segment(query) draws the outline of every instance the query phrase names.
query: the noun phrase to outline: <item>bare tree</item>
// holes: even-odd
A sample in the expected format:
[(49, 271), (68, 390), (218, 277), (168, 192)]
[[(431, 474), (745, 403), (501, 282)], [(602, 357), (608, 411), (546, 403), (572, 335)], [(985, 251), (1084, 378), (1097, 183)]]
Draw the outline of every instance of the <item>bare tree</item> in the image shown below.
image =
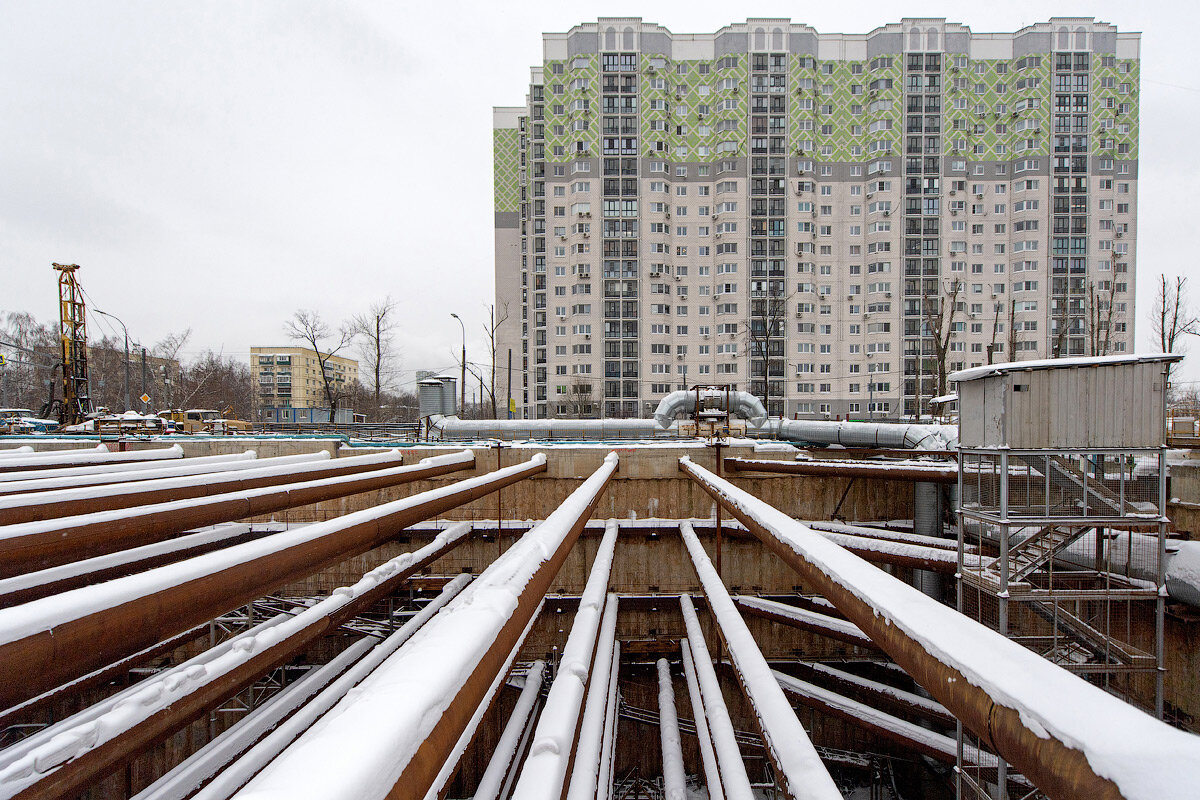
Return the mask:
[(353, 331), (360, 337), (358, 348), (364, 369), (371, 378), (369, 388), (372, 393), (375, 421), (378, 421), (383, 395), (390, 386), (396, 372), (391, 362), (395, 355), (393, 339), (398, 322), (395, 318), (398, 303), (388, 296), (373, 305), (366, 313), (357, 315), (352, 320)]
[(1173, 286), (1165, 274), (1160, 276), (1160, 285), (1153, 312), (1152, 323), (1153, 330), (1158, 338), (1161, 351), (1165, 353), (1183, 353), (1186, 349), (1184, 339), (1186, 335), (1200, 335), (1200, 321), (1192, 309), (1186, 293), (1187, 279), (1183, 277), (1175, 277)]
[(179, 355), (190, 339), (193, 330), (189, 328), (181, 332), (170, 333), (151, 348), (152, 353), (159, 363), (159, 368), (154, 371), (154, 394), (160, 398), (160, 402), (168, 408), (172, 406), (173, 389), (180, 389), (181, 375)]
[(923, 309), (925, 320), (926, 334), (933, 338), (937, 387), (937, 396), (945, 396), (947, 387), (947, 377), (950, 371), (948, 361), (955, 320), (959, 304), (959, 295), (963, 288), (963, 281), (956, 279), (951, 279), (946, 288), (948, 295), (931, 296), (927, 293), (923, 300)]
[[(750, 304), (750, 313), (745, 322), (745, 329), (748, 353), (751, 360), (751, 392), (762, 399), (764, 409), (772, 413), (772, 397), (776, 394), (776, 409), (781, 417), (786, 414), (782, 384), (786, 378), (786, 369), (784, 365), (787, 308), (792, 296), (784, 294), (783, 281), (772, 281), (773, 286), (765, 290), (756, 290), (767, 296), (752, 297)], [(772, 392), (772, 377), (777, 380), (779, 392)], [(761, 376), (756, 366), (761, 364)]]
[(56, 329), (39, 321), (27, 312), (8, 312), (0, 318), (0, 352), (5, 362), (0, 368), (0, 405), (30, 409), (37, 412), (46, 402), (58, 383), (56, 367), (61, 360), (60, 343)]
[(1088, 285), (1087, 304), (1087, 343), (1091, 355), (1096, 356), (1108, 355), (1111, 347), (1111, 337), (1115, 304), (1112, 290), (1100, 288), (1095, 281)]
[(355, 336), (354, 327), (343, 325), (335, 333), (316, 310), (299, 309), (284, 325), (285, 333), (293, 340), (303, 342), (314, 352), (317, 358), (329, 411), (329, 421), (333, 423), (339, 402), (350, 394), (352, 387), (340, 384), (332, 369), (326, 366), (330, 358), (353, 342)]
[(211, 408), (244, 420), (252, 419), (252, 407), (254, 392), (249, 365), (240, 359), (207, 349), (185, 368), (181, 370), (181, 384), (179, 388), (180, 406), (186, 408)]

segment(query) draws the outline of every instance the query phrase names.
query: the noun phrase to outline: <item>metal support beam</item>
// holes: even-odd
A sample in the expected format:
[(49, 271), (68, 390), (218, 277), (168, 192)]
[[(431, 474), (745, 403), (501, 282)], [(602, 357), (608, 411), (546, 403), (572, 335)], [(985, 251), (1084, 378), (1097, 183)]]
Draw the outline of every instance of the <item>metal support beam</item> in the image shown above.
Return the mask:
[(724, 461), (724, 468), (730, 472), (755, 472), (830, 477), (861, 477), (885, 480), (953, 483), (957, 481), (957, 466), (946, 464), (924, 464), (810, 459), (797, 461), (737, 458), (727, 457)]

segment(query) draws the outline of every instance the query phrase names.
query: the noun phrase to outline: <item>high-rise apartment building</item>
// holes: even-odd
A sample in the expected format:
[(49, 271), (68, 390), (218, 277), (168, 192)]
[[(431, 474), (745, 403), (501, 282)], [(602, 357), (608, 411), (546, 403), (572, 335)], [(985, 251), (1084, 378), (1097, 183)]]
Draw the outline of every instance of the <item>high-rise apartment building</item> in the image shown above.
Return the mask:
[(496, 298), (508, 315), (500, 330), (500, 362), (512, 350), (512, 395), (524, 417), (643, 416), (668, 391), (694, 384), (732, 384), (765, 398), (772, 414), (866, 418), (926, 414), (950, 371), (994, 361), (1125, 352), (1133, 343), (1140, 36), (1088, 18), (1054, 18), (1011, 33), (980, 33), (942, 19), (906, 19), (863, 34), (824, 34), (785, 19), (752, 19), (709, 34), (678, 34), (636, 18), (605, 19), (543, 36), (543, 63), (533, 68), (525, 106), (494, 109)]

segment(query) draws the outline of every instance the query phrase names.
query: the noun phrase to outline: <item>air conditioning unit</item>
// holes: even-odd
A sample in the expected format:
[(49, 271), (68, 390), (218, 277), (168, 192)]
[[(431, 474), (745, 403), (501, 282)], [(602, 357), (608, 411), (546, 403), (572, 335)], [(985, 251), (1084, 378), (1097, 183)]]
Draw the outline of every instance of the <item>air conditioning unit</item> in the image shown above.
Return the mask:
[(578, 277), (582, 279), (586, 279), (590, 278), (590, 272), (584, 271), (578, 272)]
[(884, 211), (883, 214), (884, 217), (889, 217), (890, 215), (890, 211)]
[(683, 360), (684, 358), (684, 354), (680, 353), (676, 355), (678, 360)]
[(983, 199), (984, 195), (982, 193), (978, 193), (975, 195), (976, 199)]
[(886, 297), (884, 298), (890, 298), (892, 297), (892, 293), (890, 292), (885, 292), (884, 296)]

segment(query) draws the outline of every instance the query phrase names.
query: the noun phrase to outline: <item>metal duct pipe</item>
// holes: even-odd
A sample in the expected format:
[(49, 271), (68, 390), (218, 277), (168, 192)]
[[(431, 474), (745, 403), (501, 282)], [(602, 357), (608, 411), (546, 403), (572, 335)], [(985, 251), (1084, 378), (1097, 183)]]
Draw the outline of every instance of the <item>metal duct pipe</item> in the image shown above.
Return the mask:
[(129, 702), (113, 704), (108, 713), (87, 710), (78, 725), (67, 719), (57, 727), (66, 730), (34, 734), (45, 743), (28, 742), (29, 754), (0, 769), (0, 791), (16, 792), (4, 797), (73, 798), (113, 769), (144, 752), (146, 748), (311, 646), (315, 641), (337, 630), (343, 623), (387, 595), (412, 574), (449, 551), (472, 535), (470, 522), (449, 528), (423, 548), (400, 556), (371, 571), (353, 586), (340, 588), (316, 604), (293, 615), (281, 614), (272, 626), (263, 625), (249, 631), (241, 643), (206, 661), (202, 669), (152, 677), (132, 688)]
[(60, 467), (154, 461), (183, 458), (183, 450), (179, 445), (163, 448), (122, 452), (109, 452), (103, 444), (96, 448), (83, 451), (44, 451), (25, 456), (17, 456), (3, 459), (0, 463), (0, 472), (12, 472), (20, 470), (37, 470), (52, 469)]
[(402, 455), (395, 449), (382, 453), (301, 464), (267, 465), (254, 469), (216, 474), (194, 475), (147, 480), (134, 483), (84, 487), (0, 497), (0, 526), (108, 511), (158, 503), (173, 502), (259, 488), (363, 473), (402, 465)]
[(936, 602), (822, 538), (791, 518), (684, 457), (679, 467), (799, 574), (806, 585), (822, 593), (991, 749), (1014, 766), (1050, 797), (1102, 799), (1188, 797), (1200, 782), (1200, 739), (1164, 724), (1051, 663), (1026, 648)]
[(330, 458), (329, 453), (323, 450), (314, 453), (262, 459), (257, 459), (254, 450), (248, 450), (239, 455), (211, 457), (220, 460), (212, 461), (208, 457), (197, 459), (183, 459), (178, 462), (167, 462), (171, 466), (164, 466), (150, 461), (145, 469), (118, 472), (104, 470), (97, 473), (49, 478), (39, 475), (37, 479), (0, 482), (0, 494), (7, 495), (80, 488), (90, 486), (129, 484), (163, 478), (170, 478), (206, 474), (220, 474), (278, 466), (318, 462)]
[(809, 459), (794, 461), (725, 457), (724, 468), (732, 472), (746, 471), (817, 476), (842, 477), (863, 477), (890, 480), (919, 481), (951, 484), (957, 482), (958, 469), (956, 465), (882, 462), (874, 461), (853, 461)]
[(589, 419), (583, 420), (565, 419), (515, 420), (462, 420), (455, 417), (432, 416), (428, 421), (430, 437), (443, 440), (468, 440), (491, 439), (507, 440), (530, 439), (588, 439), (595, 440), (660, 438), (675, 436), (673, 430), (663, 430), (653, 419)]
[[(654, 418), (662, 429), (670, 428), (679, 413), (688, 413), (694, 411), (699, 401), (714, 404), (731, 413), (735, 413), (755, 426), (761, 426), (767, 419), (767, 412), (759, 398), (751, 393), (741, 391), (703, 390), (698, 389), (673, 391), (662, 398), (654, 413)], [(730, 409), (724, 409), (727, 398)]]
[(132, 576), (0, 611), (0, 673), (10, 677), (0, 685), (0, 706), (15, 703), (88, 671), (258, 598), (274, 588), (384, 543), (406, 526), (439, 514), (546, 470), (545, 457), (540, 455), (528, 462), (321, 523), (162, 567), (149, 573), (161, 583), (148, 592), (146, 575)]
[(425, 479), (474, 467), (474, 456), (469, 450), (425, 459), (415, 465), (376, 470), (364, 475), (352, 475), (249, 490), (176, 502), (166, 502), (135, 508), (0, 527), (0, 577), (9, 577), (24, 572), (44, 569), (159, 541), (187, 530), (271, 513), (282, 510)]
[(951, 450), (957, 447), (958, 435), (956, 426), (813, 420), (793, 420), (781, 419), (768, 421), (758, 429), (757, 435), (789, 441), (825, 445), (836, 444), (848, 447), (897, 448), (916, 450)]
[[(610, 453), (602, 465), (546, 519), (514, 543), (412, 640), (375, 671), (361, 686), (361, 691), (340, 703), (323, 724), (306, 732), (242, 790), (243, 796), (280, 796), (298, 800), (345, 795), (364, 799), (385, 796), (399, 800), (421, 800), (432, 786), (468, 726), (543, 602), (545, 595), (619, 464), (616, 453)], [(349, 737), (356, 741), (355, 760), (336, 771), (328, 769), (328, 748)]]
[[(937, 483), (926, 480), (914, 482), (913, 489), (914, 512), (913, 529), (915, 534), (928, 537), (939, 538), (944, 536), (942, 487)], [(913, 585), (927, 595), (938, 601), (945, 600), (945, 583), (942, 575), (930, 570), (915, 569), (912, 576)]]
[(757, 718), (769, 756), (784, 784), (784, 789), (791, 797), (841, 800), (842, 796), (776, 681), (764, 657), (690, 524), (684, 521), (680, 526), (680, 532), (704, 592), (719, 635), (725, 642), (734, 671)]

